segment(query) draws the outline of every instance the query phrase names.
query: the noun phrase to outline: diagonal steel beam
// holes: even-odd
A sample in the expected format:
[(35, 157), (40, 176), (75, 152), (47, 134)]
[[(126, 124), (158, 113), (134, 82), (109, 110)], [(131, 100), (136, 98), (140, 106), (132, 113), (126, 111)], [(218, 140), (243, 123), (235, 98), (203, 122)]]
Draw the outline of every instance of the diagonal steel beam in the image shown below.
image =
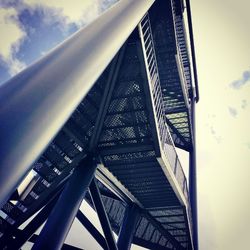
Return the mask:
[(111, 99), (118, 77), (118, 75), (122, 61), (123, 60), (126, 46), (126, 42), (113, 60), (110, 70), (109, 74), (108, 81), (105, 88), (101, 102), (99, 111), (97, 117), (93, 133), (90, 142), (90, 147), (89, 145), (91, 152), (93, 149), (94, 151), (97, 146), (101, 132), (103, 127), (106, 114), (108, 110)]
[(182, 246), (180, 244), (174, 237), (174, 236), (169, 233), (161, 224), (161, 223), (157, 221), (150, 215), (148, 211), (145, 210), (141, 213), (143, 213), (143, 217), (144, 215), (152, 224), (154, 226), (158, 229), (163, 236), (170, 240), (170, 243), (179, 250), (184, 250)]
[(147, 241), (143, 239), (136, 237), (134, 237), (133, 242), (133, 244), (135, 244), (143, 247), (144, 249), (145, 247), (149, 249), (165, 250), (172, 250), (172, 248), (167, 248), (169, 247), (158, 245), (160, 244), (153, 243), (149, 241)]
[(32, 236), (47, 219), (50, 213), (57, 201), (60, 193), (61, 193), (61, 191), (46, 205), (24, 229), (19, 231), (15, 238), (16, 239), (12, 239), (10, 245), (7, 247), (10, 249), (20, 249)]
[[(84, 250), (84, 249), (69, 245), (69, 244), (64, 243), (62, 246), (61, 250)], [(33, 234), (31, 238), (30, 237), (29, 242), (35, 243), (39, 237), (39, 235)]]
[(79, 209), (76, 217), (87, 230), (95, 239), (98, 243), (103, 249), (108, 249), (108, 247), (105, 239), (102, 235), (89, 220)]
[[(187, 143), (183, 137), (174, 126), (167, 117), (167, 124), (178, 137), (185, 146)], [(184, 150), (188, 151), (189, 149), (189, 147), (185, 147), (179, 144), (178, 143), (178, 147), (179, 147)]]
[(133, 204), (128, 204), (123, 220), (122, 226), (121, 226), (118, 239), (117, 245), (119, 250), (129, 250), (131, 246), (133, 239), (134, 234), (139, 217), (139, 208), (137, 205)]
[(76, 33), (41, 59), (1, 86), (0, 93), (0, 129), (1, 133), (0, 138), (0, 206), (5, 203), (31, 168), (35, 161), (44, 150), (69, 118), (77, 106), (88, 93), (91, 88), (140, 21), (143, 16), (152, 5), (155, 0), (139, 0), (135, 1), (127, 0), (120, 1), (88, 25)]
[(112, 230), (109, 220), (109, 219), (106, 213), (105, 208), (102, 201), (98, 186), (97, 185), (95, 179), (93, 179), (90, 185), (90, 191), (91, 195), (94, 205), (96, 211), (100, 221), (105, 237), (108, 247), (109, 250), (117, 250), (117, 247)]
[(94, 176), (95, 171), (97, 166), (92, 156), (88, 155), (79, 165), (74, 171), (68, 182), (65, 187), (58, 201), (50, 214), (46, 223), (39, 236), (38, 240), (35, 244), (32, 249), (34, 250), (55, 249), (60, 249), (62, 246), (75, 217), (87, 190)]

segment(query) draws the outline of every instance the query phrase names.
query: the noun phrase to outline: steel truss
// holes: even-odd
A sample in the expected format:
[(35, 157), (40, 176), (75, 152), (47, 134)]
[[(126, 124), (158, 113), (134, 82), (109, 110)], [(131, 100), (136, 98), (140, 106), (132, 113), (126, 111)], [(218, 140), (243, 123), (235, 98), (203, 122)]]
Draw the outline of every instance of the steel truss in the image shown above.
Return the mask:
[[(73, 222), (76, 217), (103, 249), (116, 250), (128, 250), (133, 243), (153, 249), (198, 249), (195, 124), (195, 103), (199, 100), (192, 29), (190, 35), (194, 67), (195, 85), (192, 85), (187, 51), (182, 15), (183, 1), (177, 0), (167, 1), (155, 0), (122, 0), (91, 24), (73, 36), (44, 58), (22, 72), (1, 88), (0, 95), (0, 129), (4, 136), (0, 141), (0, 249), (20, 249), (26, 241), (34, 242), (32, 250), (79, 249), (64, 243)], [(104, 235), (100, 233), (79, 209), (84, 198), (97, 213)], [(190, 152), (189, 191), (187, 185), (187, 181), (175, 149), (175, 145)], [(34, 175), (23, 193), (18, 192), (19, 184), (32, 169)], [(18, 227), (36, 213), (34, 217), (21, 231)], [(192, 27), (189, 0), (187, 3), (189, 23)], [(35, 232), (46, 221), (45, 225), (38, 237)], [(113, 233), (118, 235), (117, 243)], [(182, 72), (186, 66), (187, 71)]]

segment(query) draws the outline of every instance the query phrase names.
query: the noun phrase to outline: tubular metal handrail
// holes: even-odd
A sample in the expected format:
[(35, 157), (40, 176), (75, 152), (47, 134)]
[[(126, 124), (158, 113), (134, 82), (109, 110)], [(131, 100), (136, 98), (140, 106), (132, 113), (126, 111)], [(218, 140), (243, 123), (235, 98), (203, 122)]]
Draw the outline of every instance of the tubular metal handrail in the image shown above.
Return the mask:
[(50, 143), (91, 88), (134, 29), (151, 6), (155, 0), (139, 0), (135, 1), (127, 0), (122, 0), (116, 4), (91, 23), (79, 31), (38, 61), (1, 86), (0, 97), (0, 128), (1, 132), (0, 137), (0, 206), (5, 203), (21, 181), (30, 170), (34, 162)]
[(176, 10), (175, 1), (171, 0), (172, 11), (173, 15), (173, 20), (176, 39), (177, 57), (179, 58), (181, 70), (182, 70), (184, 78), (184, 94), (188, 97), (189, 90), (192, 89), (192, 81), (191, 76), (190, 63), (189, 54), (187, 48), (187, 41), (185, 29), (182, 17), (179, 15), (177, 15)]

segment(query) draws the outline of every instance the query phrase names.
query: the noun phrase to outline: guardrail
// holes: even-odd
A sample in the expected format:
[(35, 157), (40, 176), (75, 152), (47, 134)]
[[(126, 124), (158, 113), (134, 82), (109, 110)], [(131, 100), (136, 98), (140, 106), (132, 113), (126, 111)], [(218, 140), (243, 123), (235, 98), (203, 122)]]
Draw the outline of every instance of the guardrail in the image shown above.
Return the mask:
[(191, 73), (190, 66), (190, 59), (187, 47), (187, 41), (185, 28), (183, 20), (183, 17), (177, 14), (176, 11), (176, 7), (175, 0), (171, 0), (172, 11), (173, 17), (174, 27), (176, 39), (177, 56), (179, 59), (180, 66), (182, 70), (184, 78), (184, 92), (186, 92), (188, 98), (188, 95), (189, 91), (192, 87)]
[(139, 31), (141, 36), (143, 49), (145, 54), (145, 62), (147, 70), (148, 76), (152, 91), (153, 100), (154, 102), (158, 128), (159, 132), (160, 142), (163, 150), (168, 160), (176, 178), (180, 186), (185, 198), (187, 202), (187, 206), (186, 209), (191, 232), (192, 235), (193, 228), (192, 223), (191, 209), (189, 199), (189, 195), (186, 178), (179, 159), (166, 121), (166, 117), (164, 112), (163, 101), (159, 76), (157, 64), (156, 56), (154, 48), (152, 32), (151, 28), (150, 21), (148, 14), (146, 14), (139, 25)]
[(188, 202), (189, 199), (187, 184), (186, 178), (184, 173), (180, 162), (171, 136), (167, 125), (165, 113), (164, 114), (163, 100), (160, 82), (155, 51), (153, 41), (152, 31), (151, 29), (150, 20), (147, 13), (142, 20), (139, 26), (141, 37), (143, 43), (142, 44), (145, 56), (145, 61), (149, 80), (151, 87), (154, 105), (155, 105), (155, 111), (161, 146), (170, 163), (170, 165), (180, 186), (185, 197)]

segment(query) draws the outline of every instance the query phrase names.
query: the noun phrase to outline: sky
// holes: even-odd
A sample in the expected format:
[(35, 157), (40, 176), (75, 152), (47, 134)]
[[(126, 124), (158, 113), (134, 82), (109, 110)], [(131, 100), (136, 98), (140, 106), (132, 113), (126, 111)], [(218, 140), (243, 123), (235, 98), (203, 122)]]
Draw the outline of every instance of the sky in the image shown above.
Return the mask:
[(192, 0), (193, 21), (200, 92), (200, 101), (197, 106), (197, 142), (199, 217), (200, 239), (200, 249), (216, 249), (220, 250), (229, 249), (247, 249), (249, 245), (250, 227), (250, 197), (249, 193), (250, 165), (250, 135), (249, 131), (250, 115), (250, 28), (250, 18), (249, 14), (250, 4), (248, 0), (233, 1), (233, 0), (222, 1), (210, 0)]
[[(250, 0), (221, 0), (191, 0), (192, 13), (200, 95), (200, 100), (196, 109), (198, 192), (199, 233), (200, 250), (221, 250), (246, 249), (248, 245), (250, 217), (250, 197), (249, 192), (250, 166), (250, 135), (248, 131), (250, 120), (250, 25)], [(56, 45), (78, 29), (91, 21), (107, 8), (117, 1), (115, 0), (0, 0), (0, 85), (45, 54)], [(72, 226), (80, 230), (85, 230), (76, 223)]]

